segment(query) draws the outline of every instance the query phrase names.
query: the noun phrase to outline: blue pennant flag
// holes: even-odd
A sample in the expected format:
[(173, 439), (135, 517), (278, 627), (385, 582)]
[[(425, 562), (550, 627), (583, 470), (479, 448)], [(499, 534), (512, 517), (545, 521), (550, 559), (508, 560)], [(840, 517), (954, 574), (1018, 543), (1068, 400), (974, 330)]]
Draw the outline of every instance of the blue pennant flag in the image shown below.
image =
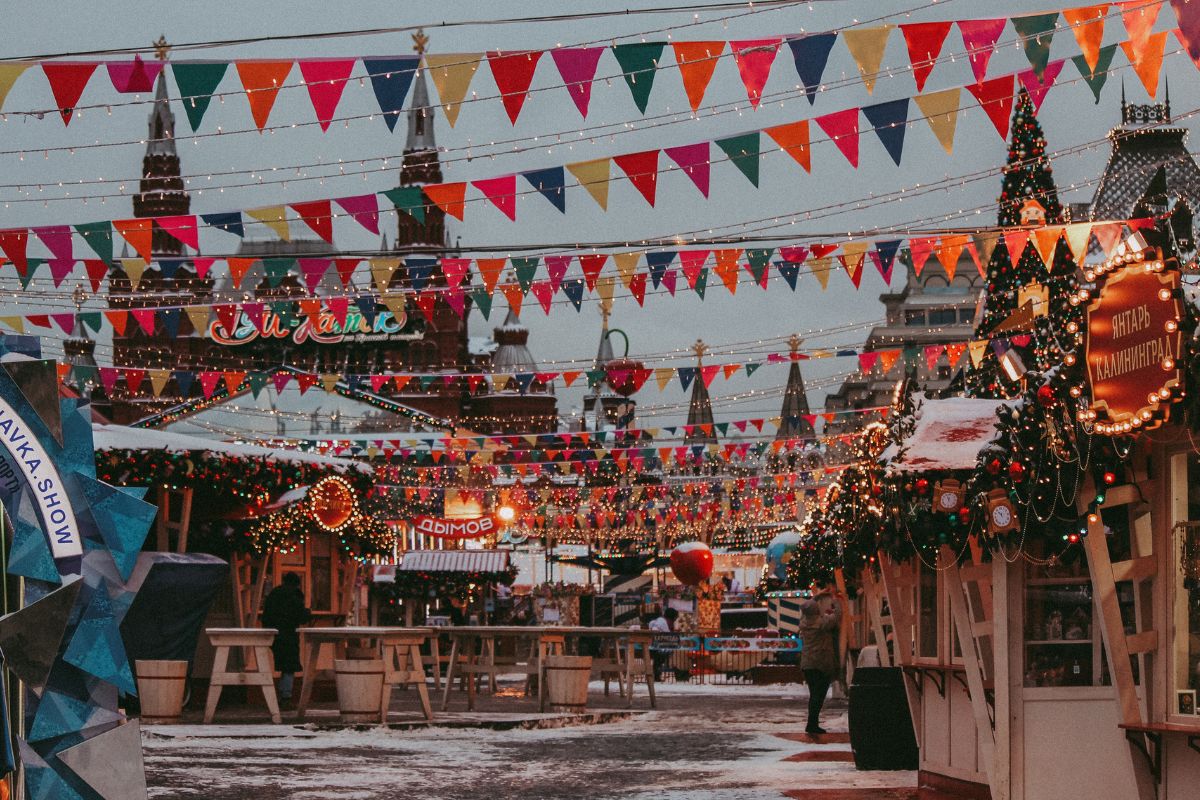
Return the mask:
[(659, 251), (646, 253), (646, 260), (650, 278), (655, 289), (659, 288), (662, 279), (668, 266), (673, 262), (676, 256), (676, 251)]
[(413, 290), (418, 292), (423, 291), (428, 283), (434, 269), (438, 263), (438, 259), (416, 258), (410, 258), (405, 261), (411, 286)]
[(836, 33), (821, 33), (787, 40), (792, 53), (797, 73), (805, 88), (806, 95), (811, 105), (815, 103), (815, 94), (820, 85), (822, 76), (827, 64), (830, 52), (836, 39)]
[(180, 396), (186, 399), (190, 396), (191, 390), (195, 377), (195, 373), (191, 371), (181, 370), (176, 370), (173, 373)]
[(203, 214), (201, 217), (205, 224), (222, 230), (240, 237), (244, 237), (244, 231), (242, 219), (240, 212), (231, 212), (229, 213), (221, 213)]
[(188, 259), (178, 258), (160, 258), (156, 259), (159, 270), (164, 279), (169, 280), (173, 280), (179, 268)]
[(777, 261), (775, 263), (779, 272), (792, 291), (795, 291), (800, 267), (800, 263), (789, 261)]
[(890, 283), (894, 261), (900, 246), (903, 240), (875, 241), (875, 247), (879, 260), (879, 268), (882, 275), (886, 282)]
[(416, 69), (419, 63), (419, 56), (406, 56), (405, 57), (371, 58), (363, 58), (363, 64), (370, 78), (374, 93), (389, 130), (393, 132), (397, 121), (402, 111)]
[(909, 103), (909, 98), (902, 99), (861, 107), (864, 116), (873, 127), (881, 142), (897, 166), (900, 164), (904, 138), (907, 125), (907, 118)]
[(575, 308), (577, 312), (581, 310), (582, 299), (584, 294), (585, 282), (583, 278), (573, 278), (563, 282), (561, 289)]
[(531, 171), (521, 173), (524, 178), (541, 194), (545, 197), (561, 212), (565, 213), (565, 185), (564, 168), (560, 166), (551, 168)]
[(376, 314), (376, 302), (373, 296), (362, 295), (356, 298), (355, 303), (369, 326), (373, 325)]
[(172, 339), (177, 337), (179, 329), (181, 310), (180, 308), (165, 308), (158, 311), (159, 318), (162, 322), (164, 329)]
[(516, 373), (514, 377), (518, 385), (520, 393), (523, 395), (527, 393), (535, 377), (534, 373)]
[(683, 390), (687, 391), (689, 387), (698, 374), (699, 370), (697, 367), (679, 367), (677, 370), (677, 375)]

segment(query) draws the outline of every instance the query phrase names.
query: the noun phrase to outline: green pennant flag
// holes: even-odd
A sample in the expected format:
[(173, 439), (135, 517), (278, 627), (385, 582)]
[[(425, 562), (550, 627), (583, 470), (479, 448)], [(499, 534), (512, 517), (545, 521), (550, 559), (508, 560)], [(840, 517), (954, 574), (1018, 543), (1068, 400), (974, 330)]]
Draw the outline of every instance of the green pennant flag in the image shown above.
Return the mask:
[(707, 284), (707, 280), (709, 271), (707, 267), (703, 267), (699, 273), (693, 288), (697, 295), (703, 300), (704, 298)]
[(745, 366), (745, 370), (747, 377), (751, 376), (761, 365), (761, 363), (746, 363)]
[(96, 386), (100, 385), (98, 368), (90, 365), (74, 365), (71, 370), (72, 376), (75, 381), (77, 386), (82, 387), (86, 385)]
[(532, 285), (537, 268), (540, 262), (540, 258), (514, 258), (510, 259), (511, 263), (515, 270), (517, 281), (523, 292), (528, 293)]
[(79, 312), (75, 315), (81, 322), (95, 333), (99, 334), (102, 323), (102, 314), (98, 311), (93, 312)]
[(607, 376), (606, 370), (588, 370), (585, 374), (590, 388), (596, 388)]
[(97, 255), (101, 259), (108, 265), (113, 266), (113, 248), (112, 229), (109, 221), (102, 221), (98, 222), (78, 224), (73, 227)]
[(422, 390), (427, 390), (438, 380), (439, 376), (433, 375), (426, 375), (419, 378), (419, 383)]
[(197, 130), (215, 92), (227, 69), (229, 63), (172, 63), (172, 71), (193, 133)]
[(612, 46), (612, 50), (639, 111), (645, 113), (656, 73), (657, 65), (664, 47), (662, 42), (622, 44)]
[(1093, 93), (1097, 104), (1100, 102), (1101, 91), (1107, 79), (1113, 57), (1118, 45), (1114, 43), (1100, 48), (1097, 55), (1096, 67), (1094, 71), (1088, 66), (1086, 58), (1082, 55), (1073, 57), (1072, 61), (1083, 78)]
[(27, 258), (27, 269), (23, 275), (19, 274), (19, 277), (23, 290), (28, 288), (34, 277), (36, 272), (42, 265), (46, 263), (46, 259), (38, 258)]
[(714, 141), (718, 146), (750, 181), (757, 188), (759, 183), (760, 132), (754, 132)]
[(388, 198), (397, 210), (408, 214), (418, 222), (424, 223), (426, 214), (426, 199), (420, 186), (406, 186), (383, 191), (382, 194)]
[(770, 247), (766, 249), (746, 249), (745, 254), (752, 274), (756, 282), (761, 284), (764, 276), (769, 266), (770, 260), (774, 252)]
[(715, 423), (714, 427), (721, 436), (726, 436), (728, 432), (729, 422), (725, 422), (723, 423)]
[(292, 301), (288, 300), (271, 301), (268, 306), (273, 314), (279, 318), (281, 326), (288, 326), (294, 315), (294, 305)]
[(916, 346), (908, 345), (903, 348), (903, 356), (905, 368), (906, 371), (918, 366), (918, 350)]
[(471, 298), (485, 320), (489, 320), (492, 307), (492, 295), (485, 288), (479, 287), (471, 291)]
[(1015, 16), (1011, 20), (1014, 29), (1022, 41), (1025, 54), (1035, 74), (1040, 80), (1047, 65), (1052, 41), (1059, 14), (1055, 12), (1025, 16)]
[(296, 260), (291, 258), (268, 258), (263, 260), (264, 271), (270, 287), (278, 287), (291, 270), (295, 268), (296, 264)]
[(262, 390), (267, 384), (269, 380), (269, 376), (265, 373), (256, 372), (248, 374), (247, 380), (250, 390), (256, 399)]

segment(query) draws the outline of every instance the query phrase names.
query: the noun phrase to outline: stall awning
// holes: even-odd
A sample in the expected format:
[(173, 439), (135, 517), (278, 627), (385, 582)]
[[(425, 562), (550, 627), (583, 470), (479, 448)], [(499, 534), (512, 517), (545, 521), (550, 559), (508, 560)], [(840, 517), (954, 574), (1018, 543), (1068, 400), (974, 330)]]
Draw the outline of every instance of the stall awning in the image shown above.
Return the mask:
[(405, 552), (398, 567), (399, 571), (450, 572), (472, 572), (491, 573), (502, 572), (509, 567), (509, 552), (501, 550), (425, 550)]
[(996, 438), (997, 409), (1002, 401), (959, 397), (936, 400), (924, 400), (918, 395), (916, 399), (921, 403), (914, 431), (901, 445), (889, 448), (890, 467), (902, 471), (948, 470), (963, 470), (975, 468), (980, 449)]

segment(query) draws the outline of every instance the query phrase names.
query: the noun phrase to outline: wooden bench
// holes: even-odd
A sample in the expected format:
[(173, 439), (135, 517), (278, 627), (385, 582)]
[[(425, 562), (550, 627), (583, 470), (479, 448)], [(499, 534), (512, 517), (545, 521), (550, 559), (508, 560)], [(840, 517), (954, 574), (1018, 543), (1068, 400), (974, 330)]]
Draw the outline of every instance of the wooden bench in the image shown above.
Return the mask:
[[(1187, 736), (1187, 746), (1195, 752), (1200, 753), (1200, 726), (1161, 722), (1157, 723), (1119, 724), (1127, 739), (1145, 758), (1156, 784), (1161, 784), (1162, 758), (1162, 737), (1166, 734)], [(1145, 736), (1145, 742), (1140, 736)]]
[[(281, 718), (274, 685), (274, 668), (271, 647), (278, 631), (274, 629), (210, 628), (205, 630), (214, 648), (214, 664), (207, 697), (204, 719), (205, 725), (212, 722), (224, 686), (257, 686), (261, 688), (273, 723), (280, 724)], [(243, 666), (239, 671), (228, 670), (229, 654), (232, 649), (240, 650)]]

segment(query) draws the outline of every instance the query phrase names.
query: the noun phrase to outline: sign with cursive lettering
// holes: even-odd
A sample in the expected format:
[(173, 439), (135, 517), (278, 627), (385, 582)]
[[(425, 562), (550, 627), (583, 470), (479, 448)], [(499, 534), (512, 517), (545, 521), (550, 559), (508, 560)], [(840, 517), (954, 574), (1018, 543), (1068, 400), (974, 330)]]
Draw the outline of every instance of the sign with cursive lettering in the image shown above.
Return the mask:
[(240, 314), (232, 332), (228, 332), (220, 320), (213, 320), (208, 329), (209, 338), (216, 343), (227, 346), (239, 346), (248, 344), (258, 339), (291, 339), (295, 344), (300, 345), (310, 342), (320, 345), (338, 344), (344, 342), (379, 342), (423, 339), (423, 331), (410, 325), (408, 315), (402, 311), (398, 317), (388, 310), (380, 310), (370, 322), (357, 308), (347, 310), (344, 320), (340, 320), (331, 312), (326, 310), (315, 316), (281, 315), (266, 309), (258, 326), (244, 312)]
[(1181, 384), (1182, 367), (1179, 362), (1182, 342), (1180, 323), (1182, 310), (1179, 295), (1180, 277), (1177, 269), (1165, 268), (1161, 260), (1149, 258), (1123, 267), (1106, 277), (1087, 313), (1087, 337), (1086, 360), (1091, 392), (1091, 411), (1096, 413), (1096, 430), (1103, 433), (1119, 434), (1152, 427), (1162, 420), (1175, 389)]

